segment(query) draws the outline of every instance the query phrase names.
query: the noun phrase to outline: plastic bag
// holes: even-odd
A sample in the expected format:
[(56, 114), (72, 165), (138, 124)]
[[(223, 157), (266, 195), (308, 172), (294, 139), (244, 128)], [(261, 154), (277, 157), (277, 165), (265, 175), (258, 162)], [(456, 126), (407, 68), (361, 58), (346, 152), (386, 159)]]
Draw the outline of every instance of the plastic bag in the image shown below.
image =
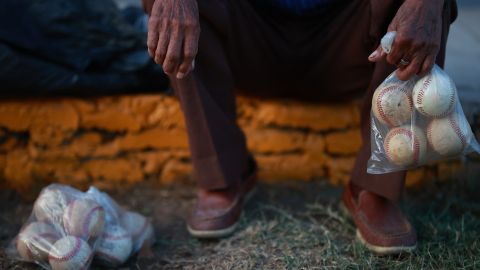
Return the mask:
[[(416, 76), (407, 81), (402, 81), (396, 77), (395, 72), (389, 75), (381, 85), (376, 89), (372, 99), (371, 122), (371, 156), (367, 165), (367, 172), (373, 174), (381, 174), (414, 168), (434, 161), (462, 156), (472, 152), (480, 152), (480, 147), (463, 112), (454, 82), (441, 68), (436, 65), (428, 74), (420, 78)], [(385, 52), (389, 52), (395, 36), (394, 32), (389, 32), (382, 40), (382, 46)]]
[(32, 213), (27, 221), (10, 245), (7, 251), (10, 256), (26, 261), (35, 263), (46, 269), (88, 269), (93, 261), (99, 264), (111, 267), (122, 265), (147, 239), (153, 243), (154, 236), (151, 223), (144, 217), (136, 213), (123, 210), (112, 198), (92, 187), (85, 193), (64, 185), (53, 184), (43, 189), (34, 204)]
[[(149, 219), (138, 213), (132, 211), (128, 211), (122, 208), (106, 193), (100, 191), (94, 187), (91, 187), (86, 193), (91, 195), (96, 199), (98, 203), (104, 207), (106, 214), (106, 231), (109, 232), (109, 227), (121, 226), (130, 235), (132, 242), (131, 254), (138, 252), (147, 240), (149, 244), (154, 244), (155, 238), (153, 227)], [(112, 266), (113, 262), (108, 264)]]

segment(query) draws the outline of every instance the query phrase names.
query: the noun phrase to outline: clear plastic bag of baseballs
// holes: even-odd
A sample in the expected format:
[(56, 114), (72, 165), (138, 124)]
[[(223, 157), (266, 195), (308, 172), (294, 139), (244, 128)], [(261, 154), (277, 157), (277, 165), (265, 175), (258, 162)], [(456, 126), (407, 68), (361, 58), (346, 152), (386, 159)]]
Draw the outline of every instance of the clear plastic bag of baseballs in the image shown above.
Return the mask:
[(92, 262), (95, 250), (104, 231), (105, 221), (105, 212), (102, 206), (96, 202), (92, 196), (67, 186), (52, 184), (42, 190), (35, 202), (30, 216), (10, 245), (7, 251), (9, 255), (18, 259), (38, 264), (46, 269), (88, 269)]
[(10, 256), (26, 261), (35, 263), (46, 269), (89, 269), (92, 263), (113, 267), (123, 264), (136, 250), (137, 241), (153, 236), (153, 230), (150, 223), (146, 218), (136, 213), (124, 210), (108, 195), (92, 187), (86, 193), (65, 185), (53, 184), (43, 189), (34, 203), (32, 213), (7, 250)]
[(462, 109), (454, 81), (436, 64), (429, 73), (422, 77), (415, 76), (407, 81), (402, 81), (393, 73), (387, 77), (383, 83), (375, 90), (372, 101), (371, 122), (371, 156), (367, 167), (367, 172), (373, 174), (380, 174), (410, 169), (439, 160), (457, 158), (472, 152), (479, 152), (480, 148)]

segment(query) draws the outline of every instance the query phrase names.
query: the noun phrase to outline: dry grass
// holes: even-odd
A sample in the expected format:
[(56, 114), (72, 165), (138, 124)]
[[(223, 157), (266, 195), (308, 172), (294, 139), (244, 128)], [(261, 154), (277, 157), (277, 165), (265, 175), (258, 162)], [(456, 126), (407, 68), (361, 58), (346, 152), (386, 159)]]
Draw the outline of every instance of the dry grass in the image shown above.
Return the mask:
[(360, 245), (354, 238), (355, 229), (348, 217), (343, 216), (336, 201), (326, 202), (305, 202), (304, 207), (290, 206), (267, 201), (252, 203), (238, 233), (232, 237), (218, 241), (205, 242), (190, 239), (184, 242), (162, 242), (172, 251), (159, 262), (151, 265), (152, 269), (160, 268), (167, 269), (369, 269), (480, 269), (480, 202), (475, 195), (478, 187), (472, 189), (464, 184), (452, 182), (445, 184), (432, 184), (427, 191), (409, 192), (407, 202), (404, 206), (419, 233), (419, 245), (416, 253), (381, 257), (373, 255)]
[[(158, 242), (154, 247), (156, 259), (133, 259), (122, 269), (480, 269), (480, 202), (477, 195), (480, 191), (480, 184), (475, 181), (458, 182), (453, 180), (447, 183), (434, 183), (417, 191), (409, 191), (403, 206), (418, 230), (419, 236), (419, 245), (416, 253), (381, 257), (373, 255), (360, 245), (354, 238), (355, 227), (348, 218), (343, 216), (338, 206), (338, 200), (341, 190), (320, 183), (271, 185), (262, 185), (258, 193), (249, 204), (239, 230), (234, 236), (217, 241), (199, 241), (188, 237), (185, 231), (184, 218), (193, 198), (193, 190), (191, 186), (180, 188), (176, 187), (162, 193), (142, 186), (128, 192), (129, 196), (117, 193), (117, 198), (123, 203), (143, 212), (152, 214), (156, 219)], [(24, 269), (26, 265), (12, 262), (0, 255), (0, 266), (13, 269)], [(173, 204), (174, 211), (159, 214), (160, 209), (171, 209)]]

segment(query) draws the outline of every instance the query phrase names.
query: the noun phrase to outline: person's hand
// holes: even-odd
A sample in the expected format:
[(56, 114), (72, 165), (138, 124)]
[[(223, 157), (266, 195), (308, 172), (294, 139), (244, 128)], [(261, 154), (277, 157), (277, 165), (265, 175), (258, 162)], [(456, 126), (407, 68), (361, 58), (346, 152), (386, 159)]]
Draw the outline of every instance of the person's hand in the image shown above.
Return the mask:
[(149, 20), (147, 45), (150, 56), (154, 58), (155, 62), (163, 67), (164, 72), (170, 75), (174, 75), (179, 79), (185, 77), (193, 68), (193, 62), (197, 53), (200, 33), (199, 15), (197, 3), (197, 0), (158, 0), (154, 2)]
[(397, 34), (393, 43), (391, 51), (387, 56), (380, 46), (369, 56), (369, 61), (376, 62), (385, 57), (388, 63), (398, 66), (397, 75), (400, 80), (409, 80), (413, 75), (417, 74), (421, 76), (429, 72), (432, 68), (435, 62), (436, 56), (440, 48), (442, 29), (442, 13), (444, 0), (405, 0), (388, 28), (388, 32), (396, 30)]

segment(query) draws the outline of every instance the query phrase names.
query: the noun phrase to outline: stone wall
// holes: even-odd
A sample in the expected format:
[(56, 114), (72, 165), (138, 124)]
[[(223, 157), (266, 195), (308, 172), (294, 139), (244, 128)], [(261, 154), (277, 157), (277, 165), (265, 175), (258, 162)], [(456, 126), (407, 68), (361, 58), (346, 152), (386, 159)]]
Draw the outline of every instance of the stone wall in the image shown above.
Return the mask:
[[(153, 179), (159, 183), (166, 184), (181, 178), (189, 177), (192, 169), (189, 159), (188, 143), (181, 111), (175, 98), (165, 95), (131, 95), (83, 99), (73, 98), (5, 100), (0, 103), (0, 186), (8, 186), (27, 194), (36, 192), (49, 182), (60, 182), (83, 188), (93, 184), (106, 189), (140, 182), (146, 179)], [(290, 179), (309, 181), (315, 179), (326, 178), (333, 184), (343, 184), (348, 180), (355, 154), (361, 143), (359, 131), (359, 104), (355, 102), (345, 104), (323, 105), (308, 104), (289, 101), (264, 101), (247, 98), (238, 98), (239, 123), (246, 133), (249, 147), (260, 164), (260, 179), (267, 181), (274, 181)], [(459, 162), (454, 161), (430, 166), (410, 172), (408, 176), (408, 185), (414, 185), (428, 178), (447, 178), (463, 168)]]

